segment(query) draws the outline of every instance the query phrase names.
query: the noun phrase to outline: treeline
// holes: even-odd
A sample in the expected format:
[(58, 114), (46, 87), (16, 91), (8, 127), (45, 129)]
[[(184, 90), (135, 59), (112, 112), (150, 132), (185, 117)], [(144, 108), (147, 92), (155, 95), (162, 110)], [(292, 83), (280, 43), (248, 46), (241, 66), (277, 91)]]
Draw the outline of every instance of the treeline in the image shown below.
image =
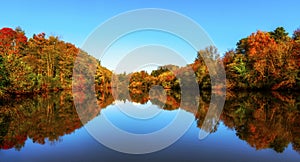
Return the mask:
[[(55, 91), (72, 88), (72, 79), (76, 77), (76, 88), (80, 91), (87, 88), (87, 81), (89, 88), (95, 83), (97, 90), (102, 88), (111, 86), (111, 81), (114, 81), (112, 87), (124, 86), (133, 91), (144, 90), (148, 90), (154, 85), (160, 85), (166, 89), (180, 90), (183, 85), (192, 85), (196, 80), (201, 90), (209, 90), (212, 88), (220, 89), (225, 88), (223, 85), (212, 87), (211, 80), (223, 79), (218, 74), (219, 68), (225, 67), (226, 76), (226, 89), (233, 90), (300, 90), (300, 29), (296, 30), (291, 37), (282, 27), (278, 27), (274, 31), (268, 32), (258, 31), (238, 41), (236, 48), (225, 53), (223, 57), (219, 55), (217, 48), (211, 47), (201, 50), (197, 53), (194, 62), (184, 67), (180, 67), (173, 65), (165, 65), (153, 71), (149, 74), (145, 71), (137, 72), (129, 74), (114, 74), (109, 70), (101, 66), (99, 61), (89, 55), (72, 44), (62, 41), (58, 37), (50, 36), (48, 37), (43, 33), (35, 35), (31, 38), (26, 37), (24, 31), (20, 28), (13, 29), (9, 28), (4, 28), (0, 30), (0, 96), (8, 94), (19, 94), (36, 93), (48, 91)], [(86, 77), (91, 76), (89, 64), (96, 64), (97, 68), (96, 72), (92, 74), (94, 78), (88, 78), (88, 82)], [(212, 71), (209, 70), (204, 60), (210, 60), (216, 68)], [(74, 69), (74, 62), (76, 58), (82, 64)], [(73, 76), (73, 70), (78, 71), (81, 76)], [(184, 82), (179, 78), (185, 78)], [(81, 78), (82, 82), (77, 80)]]
[[(196, 58), (194, 62), (183, 67), (181, 67), (174, 65), (165, 65), (160, 67), (156, 70), (154, 70), (150, 73), (143, 71), (126, 74), (127, 73), (119, 74), (115, 74), (114, 78), (115, 80), (111, 86), (117, 87), (128, 86), (129, 90), (131, 91), (146, 90), (150, 90), (151, 87), (155, 85), (160, 85), (165, 89), (176, 90), (180, 90), (184, 87), (186, 89), (191, 89), (195, 88), (194, 84), (202, 90), (210, 90), (212, 87), (211, 81), (213, 77), (217, 83), (223, 82), (219, 79), (223, 79), (217, 71), (222, 67), (222, 60), (218, 52), (216, 47), (211, 46), (203, 50), (199, 51)], [(203, 58), (211, 64), (213, 71), (209, 71)], [(212, 88), (224, 88), (226, 87), (216, 85)]]
[(22, 29), (18, 28), (14, 30), (10, 28), (4, 28), (0, 30), (0, 71), (1, 75), (0, 88), (0, 93), (11, 93), (15, 94), (32, 93), (37, 92), (71, 88), (70, 86), (72, 74), (73, 64), (75, 58), (79, 51), (80, 50), (73, 45), (62, 41), (57, 37), (51, 36), (47, 38), (44, 32), (33, 36), (34, 37), (28, 39), (25, 35), (25, 33)]
[[(298, 29), (294, 32), (292, 37), (290, 37), (283, 27), (279, 27), (274, 30), (275, 31), (267, 32), (258, 31), (238, 41), (236, 48), (225, 53), (222, 58), (219, 54), (217, 48), (211, 46), (199, 51), (194, 62), (184, 67), (179, 67), (172, 65), (163, 66), (158, 69), (153, 71), (149, 74), (145, 71), (132, 73), (126, 76), (126, 74), (121, 74), (117, 77), (121, 81), (127, 80), (130, 89), (134, 89), (149, 88), (153, 85), (160, 85), (167, 89), (180, 89), (180, 82), (177, 76), (190, 76), (188, 68), (192, 68), (196, 77), (196, 80), (201, 90), (209, 90), (212, 88), (220, 89), (225, 87), (221, 85), (220, 86), (212, 87), (211, 81), (213, 77), (218, 83), (218, 79), (222, 79), (216, 71), (221, 70), (217, 68), (225, 67), (226, 77), (226, 90), (275, 90), (279, 91), (286, 90), (300, 90), (300, 29)], [(204, 58), (214, 64), (215, 69), (210, 72), (205, 62)]]
[[(61, 40), (57, 37), (53, 36), (46, 37), (45, 33), (35, 34), (30, 38), (27, 38), (24, 31), (19, 27), (14, 30), (10, 28), (2, 28), (0, 31), (0, 96), (15, 94), (26, 94), (31, 93), (33, 94), (43, 92), (56, 91), (68, 89), (72, 89), (72, 78), (74, 62), (79, 53), (82, 57), (79, 59), (96, 60), (93, 58), (83, 51), (76, 47), (72, 44)], [(100, 68), (100, 61), (95, 61), (96, 65)], [(88, 66), (87, 64), (82, 66)]]

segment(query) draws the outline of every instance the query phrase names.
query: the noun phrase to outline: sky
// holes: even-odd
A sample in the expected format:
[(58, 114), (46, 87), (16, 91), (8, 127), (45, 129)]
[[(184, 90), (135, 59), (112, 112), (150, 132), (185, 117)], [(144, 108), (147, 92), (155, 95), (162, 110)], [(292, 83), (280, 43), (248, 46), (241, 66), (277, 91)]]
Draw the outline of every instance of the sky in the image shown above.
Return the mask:
[[(89, 35), (100, 25), (114, 16), (132, 10), (147, 8), (158, 8), (170, 10), (177, 12), (190, 18), (199, 24), (206, 32), (219, 50), (221, 54), (230, 49), (234, 49), (238, 40), (245, 37), (258, 30), (267, 31), (273, 30), (277, 27), (282, 26), (291, 34), (295, 29), (300, 28), (300, 14), (299, 10), (300, 0), (287, 0), (283, 1), (275, 0), (271, 1), (255, 0), (248, 1), (226, 0), (127, 0), (70, 0), (63, 1), (49, 0), (30, 0), (28, 1), (16, 0), (1, 2), (0, 11), (0, 28), (5, 27), (9, 27), (14, 28), (20, 26), (29, 38), (35, 33), (45, 32), (48, 35), (54, 35), (59, 37), (65, 41), (70, 42), (81, 48)], [(153, 43), (161, 43), (157, 41)]]

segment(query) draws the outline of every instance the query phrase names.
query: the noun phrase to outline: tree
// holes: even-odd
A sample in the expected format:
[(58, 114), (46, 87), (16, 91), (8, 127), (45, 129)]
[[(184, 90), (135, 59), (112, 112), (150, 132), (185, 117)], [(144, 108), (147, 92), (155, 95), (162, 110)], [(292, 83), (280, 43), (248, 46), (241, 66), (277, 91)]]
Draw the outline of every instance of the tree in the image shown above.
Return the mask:
[(192, 63), (192, 67), (195, 72), (196, 77), (198, 81), (199, 87), (203, 89), (207, 89), (211, 88), (211, 77), (213, 77), (217, 78), (218, 76), (217, 77), (218, 72), (217, 71), (220, 64), (220, 56), (217, 48), (213, 46), (208, 46), (210, 47), (207, 47), (203, 50), (198, 51), (197, 56), (193, 64)]
[(29, 39), (25, 57), (24, 58), (26, 61), (32, 68), (37, 77), (37, 89), (53, 89), (57, 88), (70, 89), (71, 87), (71, 81), (73, 69), (74, 61), (80, 50), (70, 43), (66, 43), (57, 37), (51, 36), (47, 38), (46, 37), (45, 33), (41, 33), (36, 35)]
[(23, 54), (22, 52), (24, 49), (27, 43), (27, 37), (26, 37), (24, 32), (19, 28), (16, 29), (18, 30), (14, 30), (10, 28), (2, 28), (0, 31), (0, 55), (5, 56), (12, 55), (12, 54), (20, 56)]
[(32, 74), (31, 69), (25, 61), (24, 63), (23, 56), (25, 55), (24, 50), (26, 48), (27, 42), (27, 37), (25, 36), (23, 31), (19, 28), (15, 30), (14, 30), (10, 28), (4, 28), (0, 30), (0, 54), (3, 58), (2, 63), (2, 69), (5, 69), (5, 83), (8, 79), (10, 86), (6, 88), (8, 92), (16, 93), (20, 93), (32, 91), (33, 86), (32, 82), (35, 80), (32, 80), (33, 75)]
[(270, 89), (274, 90), (283, 89), (289, 89), (296, 88), (296, 84), (297, 80), (300, 80), (299, 75), (300, 57), (299, 52), (300, 47), (296, 41), (297, 37), (297, 30), (295, 32), (292, 40), (285, 31), (283, 27), (277, 27), (274, 31), (268, 32), (257, 31), (246, 38), (241, 39), (237, 44), (237, 48), (226, 53), (222, 60), (224, 64), (227, 76), (227, 88), (258, 89)]
[(157, 77), (161, 74), (165, 72), (170, 71), (166, 68), (164, 67), (160, 67), (156, 70), (153, 70), (151, 73), (152, 76)]
[(294, 31), (292, 39), (296, 41), (296, 42), (300, 42), (300, 28), (298, 28), (298, 29)]
[(288, 34), (283, 27), (278, 27), (273, 31), (269, 32), (270, 36), (278, 43), (279, 42), (284, 42), (290, 40), (290, 36), (289, 38)]
[(271, 81), (270, 78), (270, 73), (274, 73), (276, 71), (274, 63), (272, 57), (273, 59), (273, 51), (276, 47), (276, 43), (274, 39), (271, 37), (269, 33), (260, 31), (256, 31), (258, 32), (254, 33), (248, 37), (248, 41), (249, 50), (246, 54), (247, 60), (248, 58), (248, 63), (249, 69), (252, 69), (249, 74), (249, 82), (251, 86), (258, 88), (269, 88), (270, 86), (268, 82)]
[[(224, 58), (225, 60), (225, 65), (227, 84), (227, 88), (232, 89), (238, 88), (241, 89), (245, 89), (249, 88), (248, 76), (249, 70), (247, 66), (247, 60), (244, 54), (239, 54), (231, 55), (233, 54), (232, 51), (227, 52), (227, 53)], [(228, 57), (233, 57), (229, 59), (231, 60), (229, 61), (227, 61)]]
[(203, 50), (198, 51), (197, 56), (195, 62), (196, 60), (200, 61), (208, 59), (209, 60), (216, 60), (221, 57), (220, 56), (220, 55), (217, 48), (214, 46), (209, 46), (207, 47)]
[(163, 86), (164, 89), (178, 89), (179, 87), (179, 81), (176, 77), (172, 71), (169, 71), (165, 72), (159, 75), (158, 78), (158, 82), (159, 82), (161, 86)]
[(236, 51), (236, 53), (241, 54), (246, 54), (248, 51), (248, 47), (249, 49), (248, 44), (248, 38), (244, 38), (240, 40), (239, 41), (236, 45), (237, 46)]
[(131, 74), (128, 75), (130, 75), (129, 86), (131, 88), (140, 88), (141, 90), (143, 89), (147, 89), (149, 88), (149, 84), (146, 82), (145, 78), (149, 76), (149, 75), (146, 71), (143, 71), (139, 72), (135, 72)]

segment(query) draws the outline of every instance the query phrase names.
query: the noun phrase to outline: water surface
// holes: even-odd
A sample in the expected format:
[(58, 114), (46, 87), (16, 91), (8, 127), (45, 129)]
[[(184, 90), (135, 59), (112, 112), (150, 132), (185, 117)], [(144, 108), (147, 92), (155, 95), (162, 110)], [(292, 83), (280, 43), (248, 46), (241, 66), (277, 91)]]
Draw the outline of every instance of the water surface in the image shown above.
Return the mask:
[[(220, 121), (207, 138), (199, 140), (199, 132), (209, 106), (209, 93), (201, 95), (199, 108), (196, 110), (190, 109), (188, 105), (180, 107), (180, 94), (170, 91), (164, 101), (158, 94), (156, 99), (149, 100), (149, 93), (133, 93), (113, 97), (110, 92), (103, 92), (98, 95), (98, 103), (99, 107), (95, 108), (89, 101), (87, 96), (82, 100), (81, 107), (77, 108), (85, 117), (83, 124), (79, 118), (70, 93), (65, 92), (53, 94), (23, 98), (16, 98), (1, 102), (0, 111), (0, 161), (26, 162), (31, 161), (145, 161), (164, 161), (168, 160), (177, 161), (300, 161), (300, 99), (297, 94), (282, 94), (277, 92), (269, 93), (227, 93), (226, 101)], [(110, 120), (112, 124), (124, 131), (137, 134), (144, 134), (154, 132), (167, 126), (176, 116), (179, 111), (185, 112), (194, 122), (179, 140), (169, 147), (157, 152), (141, 155), (134, 155), (117, 152), (106, 147), (93, 138), (83, 126), (95, 128), (104, 115)], [(141, 119), (137, 119), (121, 111), (120, 105), (129, 108), (138, 108), (145, 111), (159, 112), (152, 117)], [(105, 130), (100, 130), (104, 133), (110, 133)]]

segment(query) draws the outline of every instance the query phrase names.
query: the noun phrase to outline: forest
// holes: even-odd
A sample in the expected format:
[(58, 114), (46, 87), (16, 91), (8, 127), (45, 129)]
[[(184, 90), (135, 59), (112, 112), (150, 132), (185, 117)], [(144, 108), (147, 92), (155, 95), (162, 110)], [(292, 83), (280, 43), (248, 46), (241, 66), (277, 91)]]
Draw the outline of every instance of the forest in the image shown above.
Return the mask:
[[(126, 74), (116, 74), (101, 65), (100, 61), (94, 58), (82, 50), (71, 43), (66, 42), (54, 36), (48, 36), (44, 33), (34, 34), (31, 38), (27, 38), (24, 31), (19, 27), (15, 29), (9, 28), (1, 28), (0, 33), (0, 94), (1, 98), (18, 95), (27, 94), (35, 94), (54, 91), (72, 90), (72, 78), (78, 77), (85, 80), (85, 76), (73, 76), (73, 70), (88, 70), (89, 65), (83, 64), (81, 69), (73, 69), (76, 58), (97, 66), (97, 70), (93, 79), (96, 89), (98, 90), (104, 87), (110, 87), (113, 79), (118, 81), (116, 87), (121, 86), (127, 87), (132, 91), (139, 91), (148, 90), (154, 85), (160, 85), (165, 89), (180, 90), (180, 80), (175, 77), (179, 75), (184, 75), (188, 72), (187, 68), (192, 68), (196, 77), (196, 80), (201, 90), (209, 90), (212, 88), (225, 88), (229, 91), (244, 90), (253, 90), (257, 91), (261, 90), (280, 91), (295, 91), (300, 89), (300, 29), (295, 30), (291, 37), (283, 27), (279, 27), (274, 30), (269, 32), (257, 31), (238, 41), (235, 49), (229, 50), (225, 54), (220, 55), (217, 48), (212, 46), (199, 50), (195, 55), (194, 62), (183, 67), (179, 67), (174, 65), (168, 65), (162, 66), (150, 73), (143, 71)], [(212, 87), (211, 80), (215, 73), (210, 74), (203, 58), (212, 59), (215, 63), (224, 66), (226, 73), (226, 87)], [(74, 85), (77, 89), (81, 90), (86, 88), (86, 80)], [(79, 54), (84, 57), (78, 58)]]

